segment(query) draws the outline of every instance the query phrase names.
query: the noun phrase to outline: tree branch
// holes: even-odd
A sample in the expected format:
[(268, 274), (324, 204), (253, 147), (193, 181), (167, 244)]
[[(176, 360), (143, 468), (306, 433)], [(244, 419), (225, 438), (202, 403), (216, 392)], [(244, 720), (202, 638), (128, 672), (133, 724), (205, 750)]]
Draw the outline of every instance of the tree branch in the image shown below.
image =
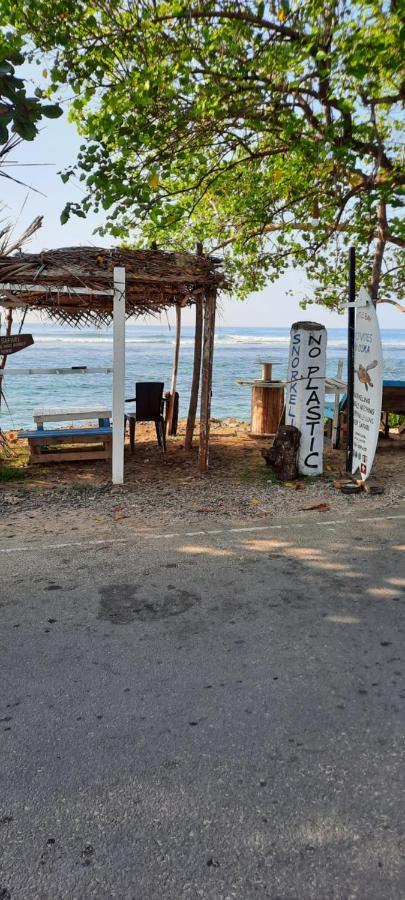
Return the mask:
[(214, 19), (235, 20), (288, 37), (294, 40), (306, 40), (306, 35), (288, 26), (283, 25), (250, 13), (246, 13), (241, 10), (220, 10), (202, 11), (192, 8), (183, 12), (158, 16), (151, 19), (152, 23), (157, 23), (183, 19)]

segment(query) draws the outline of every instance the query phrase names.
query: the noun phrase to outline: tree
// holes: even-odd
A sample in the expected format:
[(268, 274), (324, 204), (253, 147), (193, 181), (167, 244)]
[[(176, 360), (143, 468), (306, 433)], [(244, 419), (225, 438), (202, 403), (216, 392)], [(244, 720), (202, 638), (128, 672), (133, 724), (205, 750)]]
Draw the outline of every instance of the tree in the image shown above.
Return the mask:
[[(9, 153), (23, 140), (32, 141), (38, 133), (38, 126), (42, 117), (58, 118), (63, 112), (59, 104), (43, 104), (42, 99), (42, 91), (38, 88), (34, 97), (27, 96), (24, 80), (16, 75), (15, 67), (24, 63), (24, 56), (21, 52), (21, 41), (15, 33), (0, 32), (0, 176), (21, 183), (2, 168)], [(43, 217), (36, 217), (26, 230), (16, 239), (13, 235), (14, 226), (6, 219), (0, 219), (0, 254), (5, 255), (10, 254), (21, 247), (41, 226)], [(6, 314), (6, 335), (10, 334), (12, 329), (13, 315), (11, 307)], [(0, 372), (4, 369), (7, 357), (0, 358)], [(0, 376), (0, 403), (3, 396), (2, 385)], [(3, 206), (0, 202), (0, 212)]]
[(24, 80), (16, 75), (15, 67), (23, 64), (24, 56), (16, 47), (15, 37), (9, 34), (0, 34), (0, 145), (6, 145), (14, 134), (25, 140), (30, 141), (34, 139), (38, 132), (38, 124), (42, 117), (57, 118), (64, 112), (58, 104), (44, 104), (41, 100), (43, 92), (38, 87), (33, 98), (27, 95)]
[[(57, 118), (64, 112), (58, 104), (42, 103), (42, 90), (37, 88), (33, 97), (27, 95), (25, 84), (24, 80), (16, 75), (15, 67), (24, 64), (24, 56), (19, 48), (21, 43), (15, 35), (8, 33), (0, 33), (0, 176), (21, 183), (2, 168), (9, 154), (22, 140), (32, 141), (38, 133), (39, 123), (42, 117)], [(9, 226), (5, 226), (6, 232)]]
[[(336, 307), (342, 301), (346, 279), (346, 248), (352, 242), (357, 248), (359, 282), (368, 283), (374, 300), (396, 298), (405, 295), (399, 254), (405, 243), (400, 211), (405, 176), (401, 164), (400, 133), (400, 104), (405, 95), (400, 62), (405, 30), (397, 0), (237, 0), (135, 0), (35, 0), (13, 4), (0, 0), (0, 5), (19, 35), (29, 35), (38, 50), (52, 56), (50, 93), (67, 83), (75, 94), (70, 113), (84, 137), (76, 167), (87, 191), (81, 204), (69, 203), (62, 216), (85, 215), (90, 208), (107, 210), (107, 225), (100, 230), (127, 242), (157, 241), (160, 246), (190, 247), (199, 239), (209, 251), (222, 250), (234, 286), (241, 296), (276, 279), (290, 266), (303, 266), (316, 286), (311, 298)], [(62, 174), (67, 181), (75, 168)]]

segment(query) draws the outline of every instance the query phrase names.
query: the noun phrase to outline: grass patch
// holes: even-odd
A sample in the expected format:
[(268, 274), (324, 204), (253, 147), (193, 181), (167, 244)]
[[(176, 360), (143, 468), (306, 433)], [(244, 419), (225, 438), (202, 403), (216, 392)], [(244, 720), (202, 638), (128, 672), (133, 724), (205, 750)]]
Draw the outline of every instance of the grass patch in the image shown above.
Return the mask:
[(400, 427), (405, 421), (405, 415), (394, 414), (390, 414), (389, 413), (388, 418), (389, 427)]
[(18, 444), (14, 445), (5, 442), (4, 446), (0, 445), (0, 482), (7, 482), (17, 480), (22, 480), (27, 477), (28, 473), (27, 465), (28, 459), (28, 449)]

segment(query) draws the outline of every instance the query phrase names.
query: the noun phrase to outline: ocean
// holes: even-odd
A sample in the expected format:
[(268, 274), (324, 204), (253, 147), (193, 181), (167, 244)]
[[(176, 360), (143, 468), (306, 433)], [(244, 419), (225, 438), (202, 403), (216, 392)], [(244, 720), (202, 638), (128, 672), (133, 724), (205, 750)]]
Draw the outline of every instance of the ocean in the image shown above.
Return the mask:
[[(250, 387), (237, 384), (238, 380), (260, 378), (260, 360), (273, 360), (273, 378), (284, 378), (287, 372), (289, 329), (226, 327), (219, 326), (216, 331), (212, 407), (212, 416), (218, 418), (235, 417), (242, 420), (250, 419)], [(33, 426), (32, 411), (35, 406), (111, 404), (112, 375), (82, 375), (36, 375), (4, 378), (4, 391), (7, 407), (3, 400), (1, 407), (0, 425), (3, 430)], [(6, 370), (37, 367), (49, 368), (79, 366), (107, 367), (112, 365), (112, 329), (74, 329), (53, 324), (25, 324), (23, 331), (34, 335), (34, 346), (9, 357)], [(133, 397), (135, 381), (152, 380), (163, 381), (169, 390), (175, 333), (165, 325), (146, 325), (128, 324), (126, 331), (126, 397)], [(385, 378), (405, 380), (405, 330), (382, 330)], [(184, 327), (182, 333), (178, 385), (181, 418), (187, 414), (193, 362), (193, 327)], [(339, 359), (344, 360), (344, 374), (346, 366), (346, 328), (328, 329), (327, 374), (335, 376)]]

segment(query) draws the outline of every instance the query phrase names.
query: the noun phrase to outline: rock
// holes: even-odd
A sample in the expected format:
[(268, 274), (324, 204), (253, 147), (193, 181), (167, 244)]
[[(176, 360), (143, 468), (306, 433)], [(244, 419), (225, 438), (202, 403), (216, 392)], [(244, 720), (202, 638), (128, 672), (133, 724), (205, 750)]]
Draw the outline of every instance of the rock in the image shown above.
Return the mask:
[(371, 475), (369, 478), (364, 481), (362, 485), (362, 489), (367, 493), (371, 495), (377, 495), (385, 493), (385, 487), (383, 482), (375, 476)]

